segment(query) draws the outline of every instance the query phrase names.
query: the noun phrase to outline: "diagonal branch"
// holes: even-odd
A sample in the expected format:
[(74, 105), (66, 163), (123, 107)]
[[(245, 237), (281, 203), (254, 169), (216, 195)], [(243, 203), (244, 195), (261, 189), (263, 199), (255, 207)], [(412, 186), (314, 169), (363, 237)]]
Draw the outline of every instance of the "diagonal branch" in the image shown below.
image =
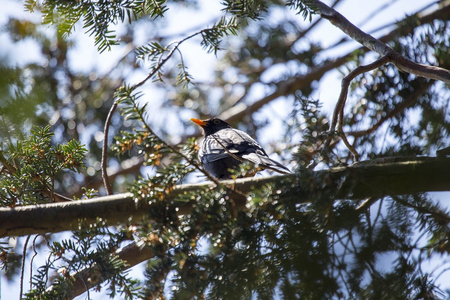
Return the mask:
[(304, 4), (318, 11), (322, 18), (329, 20), (334, 25), (340, 29), (349, 36), (364, 46), (377, 53), (382, 56), (387, 56), (393, 64), (394, 63), (399, 70), (417, 75), (423, 77), (442, 81), (450, 85), (450, 71), (439, 67), (425, 65), (414, 62), (404, 57), (381, 41), (366, 33), (354, 25), (339, 13), (322, 2), (317, 0), (309, 0), (304, 2)]
[[(336, 105), (333, 113), (332, 120), (329, 131), (333, 131), (336, 130), (336, 126), (339, 118), (342, 113), (347, 99), (348, 89), (351, 82), (354, 78), (361, 74), (369, 71), (379, 67), (389, 62), (389, 59), (385, 56), (368, 65), (360, 66), (356, 68), (341, 80), (341, 91)], [(342, 128), (341, 124), (339, 127)]]

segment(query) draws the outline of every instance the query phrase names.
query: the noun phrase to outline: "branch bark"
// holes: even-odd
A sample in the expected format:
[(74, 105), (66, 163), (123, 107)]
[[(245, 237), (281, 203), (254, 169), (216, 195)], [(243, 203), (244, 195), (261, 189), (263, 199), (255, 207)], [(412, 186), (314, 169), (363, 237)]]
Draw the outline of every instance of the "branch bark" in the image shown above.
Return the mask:
[[(450, 191), (450, 158), (437, 158), (424, 157), (407, 159), (387, 158), (357, 163), (351, 166), (334, 168), (311, 173), (310, 182), (327, 176), (328, 187), (334, 196), (330, 201), (338, 199), (353, 199), (357, 200), (369, 197), (379, 197), (383, 196), (435, 191)], [(124, 193), (115, 195), (86, 200), (25, 206), (12, 208), (0, 208), (0, 237), (17, 236), (74, 230), (79, 228), (80, 220), (88, 224), (100, 218), (108, 225), (113, 225), (136, 222), (154, 208), (146, 199), (135, 199), (131, 193)], [(222, 181), (224, 185), (233, 186), (243, 194), (254, 188), (260, 188), (267, 184), (274, 184), (281, 187), (287, 182), (300, 190), (297, 197), (296, 202), (304, 202), (311, 198), (315, 191), (309, 189), (294, 175), (262, 177)], [(190, 184), (177, 186), (171, 193), (167, 194), (165, 200), (167, 204), (172, 202), (180, 215), (189, 213), (196, 202), (177, 201), (177, 197), (181, 194), (206, 188), (216, 188), (216, 183), (205, 183), (203, 184)]]
[(102, 176), (104, 184), (104, 186), (107, 192), (107, 195), (111, 195), (113, 194), (112, 189), (107, 171), (107, 167), (108, 145), (108, 137), (110, 124), (112, 116), (116, 109), (117, 109), (118, 103), (119, 102), (115, 101), (114, 102), (108, 114), (104, 127), (104, 134), (102, 150), (102, 157), (101, 164)]
[[(127, 269), (133, 267), (142, 262), (150, 259), (154, 257), (155, 253), (148, 247), (142, 247), (133, 242), (128, 245), (120, 249), (115, 253), (118, 257), (120, 259), (127, 262)], [(102, 271), (99, 265), (95, 265), (90, 268), (85, 269), (70, 275), (73, 279), (72, 292), (72, 299), (82, 294), (97, 284), (90, 281), (89, 278), (97, 271)], [(50, 291), (54, 288), (51, 285), (46, 291)]]
[(317, 9), (322, 18), (329, 20), (332, 24), (340, 29), (349, 36), (364, 46), (382, 56), (387, 56), (391, 62), (395, 64), (399, 70), (423, 77), (442, 81), (450, 85), (450, 71), (442, 68), (416, 63), (402, 56), (384, 43), (370, 35), (364, 32), (350, 22), (343, 16), (335, 10), (322, 2), (317, 0), (311, 0), (304, 4), (308, 5), (312, 9)]

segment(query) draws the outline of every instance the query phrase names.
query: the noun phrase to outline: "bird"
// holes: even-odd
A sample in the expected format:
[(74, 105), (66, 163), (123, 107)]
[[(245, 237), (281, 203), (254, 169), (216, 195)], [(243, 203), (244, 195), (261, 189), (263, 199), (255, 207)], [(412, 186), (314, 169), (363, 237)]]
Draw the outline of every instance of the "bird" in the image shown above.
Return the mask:
[(243, 131), (233, 128), (226, 122), (217, 118), (212, 118), (205, 120), (191, 118), (191, 120), (202, 128), (204, 138), (199, 148), (198, 156), (205, 170), (217, 179), (220, 180), (233, 178), (230, 169), (235, 169), (242, 163), (248, 161), (264, 169), (268, 169), (285, 174), (291, 174), (291, 171), (280, 163), (268, 157), (266, 152), (255, 139)]

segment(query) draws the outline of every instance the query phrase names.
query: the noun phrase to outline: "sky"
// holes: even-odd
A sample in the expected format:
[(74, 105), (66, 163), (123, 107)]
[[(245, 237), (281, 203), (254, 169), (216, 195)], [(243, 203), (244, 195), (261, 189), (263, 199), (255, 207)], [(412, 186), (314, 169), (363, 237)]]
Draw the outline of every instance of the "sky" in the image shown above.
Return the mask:
[[(337, 8), (345, 17), (365, 31), (370, 32), (379, 27), (400, 19), (434, 2), (430, 0), (398, 0), (392, 5), (388, 5), (392, 0), (346, 0)], [(109, 72), (126, 50), (121, 47), (115, 47), (112, 51), (99, 54), (94, 45), (93, 38), (86, 35), (80, 25), (71, 38), (77, 41), (77, 49), (70, 54), (76, 63), (71, 67), (75, 70), (82, 72), (88, 72), (95, 68), (99, 76)], [(200, 10), (178, 8), (167, 12), (168, 25), (165, 33), (174, 35), (192, 31), (206, 23), (212, 23), (220, 17), (221, 1), (201, 0)], [(200, 82), (207, 81), (212, 75), (218, 58), (212, 54), (207, 54), (198, 46), (195, 40), (183, 46), (182, 50), (191, 75)], [(19, 66), (31, 61), (39, 63), (43, 63), (37, 47), (31, 40), (14, 46), (0, 30), (0, 56), (7, 55), (11, 64)], [(316, 97), (321, 99), (324, 105), (324, 110), (329, 113), (333, 110), (340, 88), (341, 73), (336, 71), (328, 75), (320, 84)], [(2, 8), (0, 12), (0, 29), (11, 16), (29, 18), (36, 20), (40, 19), (39, 14), (31, 14), (25, 11), (20, 1), (8, 0), (2, 0)], [(310, 38), (326, 47), (340, 39), (344, 34), (325, 20), (313, 32)], [(0, 300), (18, 299), (18, 283), (8, 284), (2, 276)], [(358, 47), (357, 42), (349, 42), (327, 54), (331, 57), (336, 57)], [(286, 112), (277, 104), (270, 104), (262, 110), (261, 114), (271, 114), (275, 112), (281, 116), (285, 116)], [(270, 141), (274, 127), (262, 132), (261, 139), (262, 144)], [(138, 81), (145, 77), (145, 74), (135, 74), (129, 81)], [(388, 6), (381, 13), (368, 18), (377, 8)], [(389, 31), (391, 27), (376, 32), (375, 36), (380, 36)], [(93, 299), (104, 299), (101, 295), (93, 297)], [(77, 299), (85, 299), (84, 295)], [(331, 0), (323, 2), (330, 4)], [(304, 28), (308, 25), (303, 23)]]

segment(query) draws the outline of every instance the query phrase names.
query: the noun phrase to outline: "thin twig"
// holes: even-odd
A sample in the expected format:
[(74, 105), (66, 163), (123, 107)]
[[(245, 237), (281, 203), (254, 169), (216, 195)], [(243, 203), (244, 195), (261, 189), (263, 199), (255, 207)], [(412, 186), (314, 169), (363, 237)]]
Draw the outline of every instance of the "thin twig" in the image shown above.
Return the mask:
[(103, 182), (108, 195), (112, 195), (113, 194), (109, 179), (107, 172), (107, 167), (108, 137), (109, 129), (113, 113), (114, 113), (118, 105), (117, 101), (114, 101), (114, 102), (108, 114), (106, 121), (105, 120), (104, 133), (102, 151), (102, 159), (101, 163), (102, 173)]
[(188, 36), (178, 41), (170, 43), (168, 47), (173, 44), (173, 46), (169, 52), (166, 57), (162, 58), (158, 63), (158, 64), (143, 80), (138, 83), (134, 85), (134, 88), (140, 87), (156, 74), (162, 67), (172, 56), (179, 48), (180, 45), (186, 41), (198, 35), (200, 35), (206, 32), (212, 30), (210, 29), (203, 29)]
[(32, 288), (32, 280), (33, 268), (33, 263), (35, 258), (38, 254), (38, 252), (36, 250), (36, 241), (40, 234), (37, 234), (33, 240), (33, 248), (34, 254), (31, 259), (30, 262), (30, 291)]
[(233, 158), (241, 162), (242, 163), (246, 161), (243, 158), (239, 157), (230, 151), (229, 150), (215, 135), (215, 134), (210, 135), (214, 138), (225, 151), (228, 154)]
[[(347, 138), (345, 133), (343, 131), (343, 106), (342, 109), (339, 113), (339, 117), (338, 130), (339, 135), (346, 146), (350, 151), (353, 155), (355, 163), (359, 161), (359, 155), (355, 148), (350, 144)], [(345, 99), (344, 102), (343, 104), (345, 104)], [(346, 94), (345, 97), (346, 99)]]
[(336, 105), (334, 110), (331, 124), (329, 130), (332, 131), (336, 130), (336, 126), (339, 118), (339, 114), (343, 111), (347, 98), (348, 91), (349, 85), (354, 78), (361, 74), (369, 71), (379, 67), (389, 62), (391, 60), (386, 56), (384, 56), (370, 64), (363, 66), (359, 66), (342, 79), (341, 86), (341, 91)]
[(23, 289), (24, 273), (26, 256), (27, 248), (28, 243), (31, 237), (31, 235), (28, 235), (24, 244), (23, 249), (23, 253), (21, 270), (20, 283), (20, 294), (19, 299), (22, 299), (23, 293)]
[(135, 88), (142, 86), (144, 84), (158, 72), (162, 67), (169, 59), (178, 48), (182, 42), (186, 40), (188, 38), (186, 38), (181, 41), (175, 43), (175, 45), (170, 51), (167, 56), (162, 59), (158, 64), (156, 68), (146, 76), (143, 80), (138, 83), (134, 85), (134, 89)]
[(350, 150), (354, 157), (355, 161), (359, 161), (359, 155), (356, 150), (348, 141), (343, 129), (344, 109), (347, 97), (349, 86), (352, 80), (359, 75), (379, 67), (389, 62), (391, 60), (386, 56), (384, 56), (370, 64), (363, 66), (359, 66), (342, 79), (341, 86), (341, 91), (336, 105), (333, 114), (332, 121), (330, 125), (329, 132), (332, 133), (336, 129), (336, 125), (338, 126), (337, 130), (345, 145)]

